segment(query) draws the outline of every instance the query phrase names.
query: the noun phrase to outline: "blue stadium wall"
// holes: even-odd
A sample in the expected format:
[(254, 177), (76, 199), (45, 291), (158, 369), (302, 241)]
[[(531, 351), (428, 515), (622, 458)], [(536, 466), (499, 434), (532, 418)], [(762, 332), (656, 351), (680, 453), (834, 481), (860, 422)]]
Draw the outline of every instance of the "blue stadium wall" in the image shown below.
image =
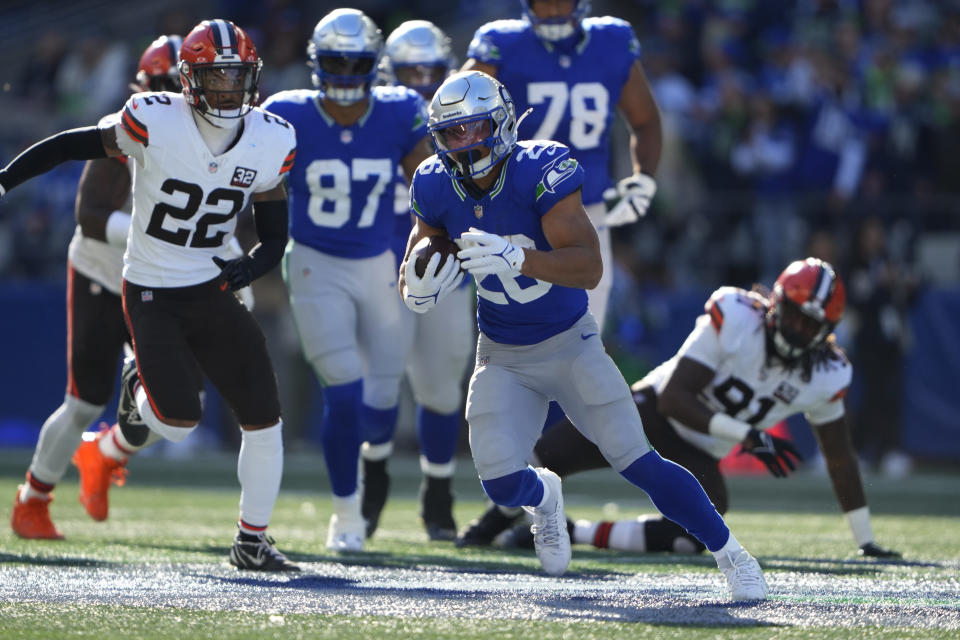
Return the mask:
[[(65, 292), (62, 285), (23, 282), (0, 284), (0, 329), (3, 346), (0, 371), (0, 447), (34, 446), (42, 422), (62, 402), (65, 386)], [(922, 458), (960, 461), (960, 320), (960, 289), (933, 289), (925, 292), (918, 300), (910, 316), (914, 342), (907, 359), (904, 378), (903, 427), (903, 446), (909, 452)], [(635, 343), (638, 359), (648, 363), (657, 363), (673, 354), (686, 336), (708, 293), (698, 291), (660, 295), (656, 301), (658, 317), (657, 327), (646, 326)], [(793, 428), (803, 450), (811, 454), (815, 446), (808, 430)], [(208, 398), (206, 421), (216, 421), (210, 413), (224, 411), (222, 403)], [(104, 412), (104, 419), (112, 422), (115, 416), (116, 397)]]

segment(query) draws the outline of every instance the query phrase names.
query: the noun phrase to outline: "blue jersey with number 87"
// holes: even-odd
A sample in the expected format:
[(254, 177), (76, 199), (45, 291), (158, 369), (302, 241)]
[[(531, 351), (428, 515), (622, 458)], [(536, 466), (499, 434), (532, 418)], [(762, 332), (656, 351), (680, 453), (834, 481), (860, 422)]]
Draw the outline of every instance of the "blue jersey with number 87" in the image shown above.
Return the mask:
[(427, 135), (425, 103), (418, 93), (403, 87), (375, 87), (371, 93), (369, 110), (353, 125), (344, 127), (335, 122), (321, 107), (319, 92), (311, 90), (284, 91), (272, 96), (263, 104), (263, 108), (284, 118), (294, 126), (302, 149), (288, 175), (288, 191), (290, 202), (290, 235), (295, 241), (334, 256), (356, 259), (376, 256), (390, 248), (394, 226), (394, 181), (398, 164)]
[(466, 57), (497, 67), (497, 77), (506, 87), (515, 101), (518, 116), (532, 106), (534, 111), (521, 123), (518, 134), (521, 139), (537, 139), (556, 140), (570, 147), (586, 173), (582, 200), (587, 205), (602, 201), (602, 192), (613, 184), (610, 174), (609, 130), (622, 89), (629, 76), (630, 68), (640, 55), (640, 45), (629, 23), (613, 17), (597, 17), (583, 20), (584, 39), (569, 54), (558, 51), (537, 37), (530, 23), (522, 20), (499, 20), (484, 25), (476, 31)]
[[(581, 188), (584, 177), (583, 170), (564, 145), (542, 140), (520, 142), (504, 163), (499, 178), (479, 201), (467, 193), (461, 184), (448, 176), (436, 155), (422, 162), (414, 177), (411, 189), (411, 206), (415, 214), (432, 227), (443, 229), (455, 240), (472, 227), (503, 236), (517, 246), (549, 251), (551, 247), (542, 230), (541, 218), (560, 200)], [(477, 281), (479, 329), (496, 342), (518, 345), (536, 344), (569, 328), (587, 311), (586, 290), (565, 287), (534, 279), (517, 273), (490, 274)]]

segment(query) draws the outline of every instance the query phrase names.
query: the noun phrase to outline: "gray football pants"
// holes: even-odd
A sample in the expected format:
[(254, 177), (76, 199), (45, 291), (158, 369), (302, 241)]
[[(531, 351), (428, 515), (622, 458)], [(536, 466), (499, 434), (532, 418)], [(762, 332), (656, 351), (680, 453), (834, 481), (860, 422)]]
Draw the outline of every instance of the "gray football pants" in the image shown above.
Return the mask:
[(628, 385), (603, 346), (595, 320), (589, 312), (568, 330), (534, 345), (510, 345), (497, 343), (482, 333), (478, 340), (476, 366), (469, 385), (466, 414), (469, 425), (469, 441), (480, 480), (491, 480), (525, 469), (546, 418), (549, 401), (556, 400), (571, 421), (590, 441), (594, 442), (613, 468), (619, 472), (650, 449)]

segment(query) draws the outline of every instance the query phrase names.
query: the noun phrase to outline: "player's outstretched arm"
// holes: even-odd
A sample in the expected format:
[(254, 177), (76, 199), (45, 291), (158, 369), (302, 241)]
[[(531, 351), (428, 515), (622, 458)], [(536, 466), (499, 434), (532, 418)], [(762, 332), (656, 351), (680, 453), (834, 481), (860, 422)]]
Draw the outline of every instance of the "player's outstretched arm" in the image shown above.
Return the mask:
[(659, 163), (662, 147), (662, 129), (660, 112), (640, 62), (636, 61), (632, 65), (627, 81), (624, 86), (617, 106), (623, 114), (631, 130), (631, 150), (635, 174), (642, 172), (650, 176), (654, 175)]
[(111, 147), (107, 130), (91, 126), (64, 131), (36, 143), (23, 152), (0, 171), (0, 195), (30, 179), (47, 172), (56, 166), (68, 160), (88, 160), (112, 156), (123, 155), (116, 146), (115, 134), (110, 130), (114, 137)]
[(253, 195), (253, 209), (256, 228), (260, 242), (245, 256), (230, 260), (214, 257), (213, 261), (222, 269), (222, 273), (231, 290), (236, 291), (250, 285), (250, 283), (264, 275), (279, 263), (282, 258), (288, 240), (288, 207), (284, 183), (280, 182), (276, 187)]
[(119, 210), (125, 205), (131, 191), (131, 182), (130, 171), (122, 161), (109, 158), (88, 161), (81, 176), (78, 188), (75, 212), (77, 222), (84, 236), (120, 247), (125, 247), (131, 218), (129, 213)]
[(621, 180), (605, 194), (605, 198), (619, 197), (619, 201), (608, 212), (605, 222), (610, 226), (618, 226), (634, 222), (645, 215), (657, 189), (656, 182), (653, 177), (659, 162), (662, 146), (662, 130), (660, 113), (644, 72), (639, 62), (634, 61), (617, 105), (630, 127), (630, 145), (634, 174)]
[(834, 421), (812, 427), (825, 460), (836, 498), (844, 513), (862, 555), (876, 557), (900, 557), (898, 552), (882, 548), (875, 544), (870, 519), (869, 511), (846, 418), (842, 417)]

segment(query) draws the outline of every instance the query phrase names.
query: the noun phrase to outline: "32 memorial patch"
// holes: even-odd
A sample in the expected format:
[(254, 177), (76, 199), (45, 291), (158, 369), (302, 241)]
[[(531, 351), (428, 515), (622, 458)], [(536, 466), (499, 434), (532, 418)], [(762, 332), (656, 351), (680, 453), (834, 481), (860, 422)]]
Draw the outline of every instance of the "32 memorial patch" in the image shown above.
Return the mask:
[(257, 172), (258, 171), (238, 166), (235, 170), (231, 182), (231, 186), (243, 187), (247, 187), (251, 186), (256, 176)]

